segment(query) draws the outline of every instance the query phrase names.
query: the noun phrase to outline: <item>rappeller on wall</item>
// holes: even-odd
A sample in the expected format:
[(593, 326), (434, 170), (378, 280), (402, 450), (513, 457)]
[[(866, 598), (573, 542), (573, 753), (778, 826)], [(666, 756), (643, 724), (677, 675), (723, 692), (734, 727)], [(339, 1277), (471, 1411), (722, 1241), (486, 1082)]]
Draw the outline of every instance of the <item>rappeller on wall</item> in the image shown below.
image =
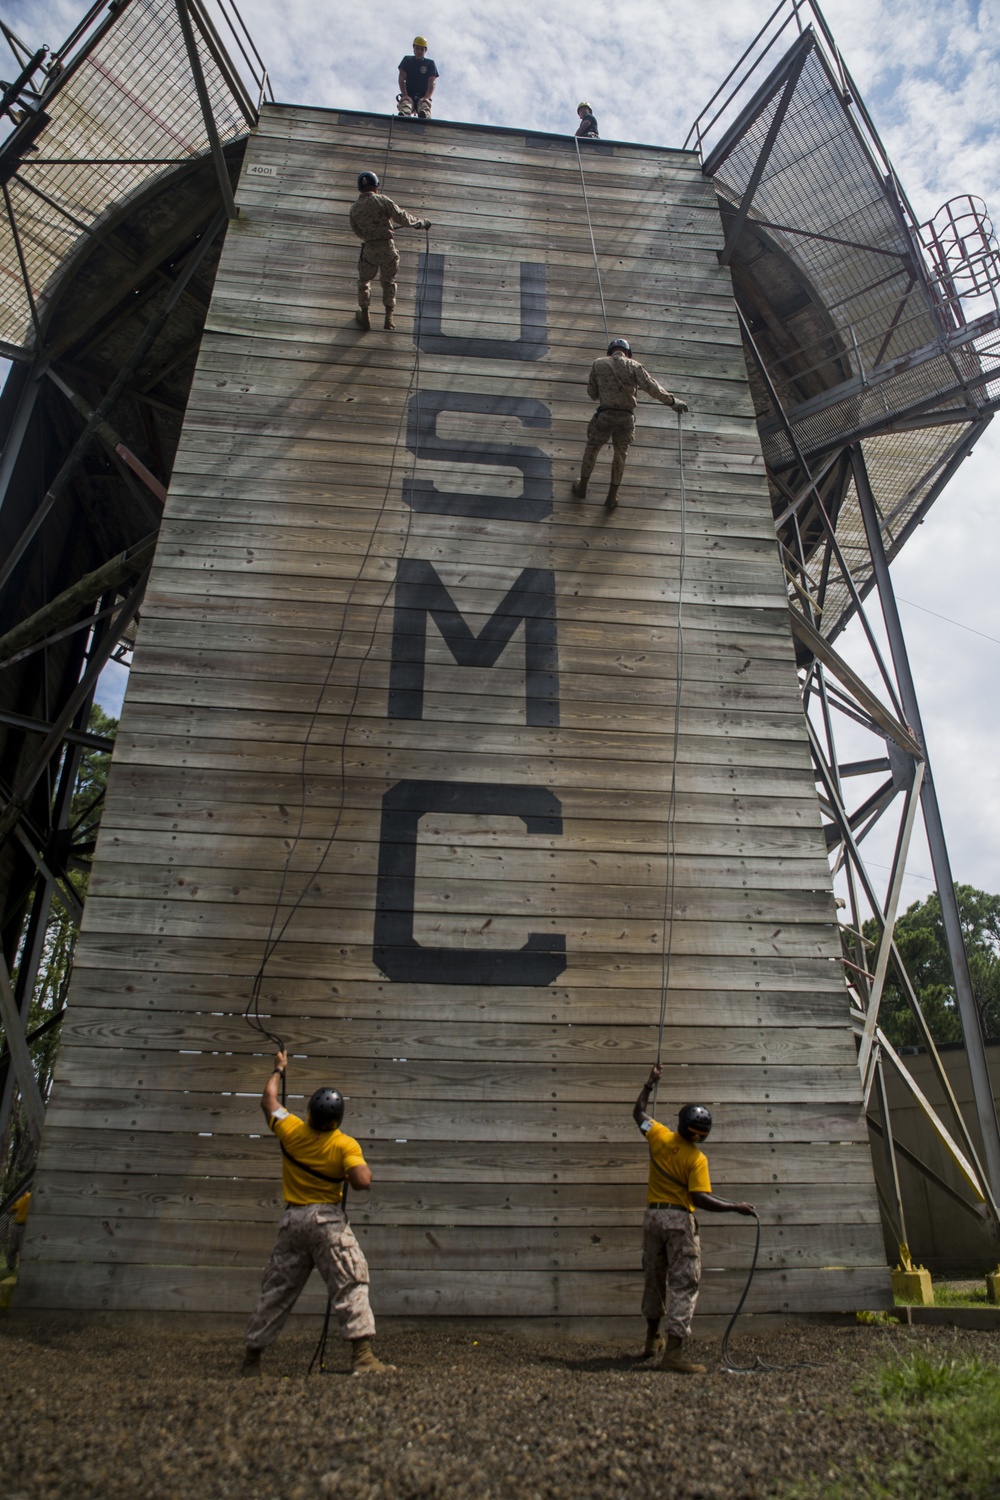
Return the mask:
[(357, 323), (366, 331), (370, 330), (371, 282), (377, 274), (381, 282), (385, 312), (384, 327), (391, 331), (394, 327), (393, 312), (396, 300), (396, 276), (399, 265), (399, 255), (393, 239), (393, 226), (398, 225), (427, 230), (431, 221), (414, 218), (385, 195), (378, 192), (379, 180), (375, 172), (365, 171), (357, 179), (360, 196), (350, 210), (350, 221), (353, 231), (363, 242), (359, 257), (358, 274), (359, 309), (356, 314)]
[[(716, 1212), (734, 1212), (751, 1217), (756, 1211), (751, 1203), (730, 1201), (712, 1194), (707, 1159), (699, 1147), (711, 1131), (712, 1119), (707, 1107), (688, 1103), (679, 1111), (677, 1132), (658, 1123), (646, 1113), (649, 1097), (662, 1074), (661, 1065), (655, 1064), (634, 1105), (633, 1117), (647, 1139), (650, 1155), (647, 1208), (643, 1226), (643, 1255), (644, 1287), (642, 1310), (647, 1322), (644, 1356), (664, 1352), (660, 1368), (683, 1373), (704, 1373), (705, 1367), (686, 1359), (683, 1344), (689, 1336), (700, 1284), (700, 1246), (695, 1208)], [(666, 1311), (667, 1335), (665, 1343), (658, 1329)], [(669, 1287), (669, 1308), (664, 1306)]]
[(688, 406), (657, 383), (639, 362), (632, 359), (630, 344), (623, 338), (615, 338), (608, 345), (607, 356), (596, 360), (591, 369), (587, 386), (588, 396), (600, 403), (589, 423), (580, 479), (572, 484), (572, 493), (579, 499), (585, 498), (589, 479), (601, 450), (610, 442), (613, 446), (611, 481), (605, 504), (609, 512), (615, 509), (627, 453), (635, 432), (635, 412), (638, 390), (643, 390), (655, 399), (681, 413), (688, 412)]
[(372, 1349), (375, 1325), (369, 1302), (368, 1264), (345, 1215), (343, 1183), (361, 1193), (370, 1187), (372, 1175), (357, 1141), (340, 1130), (345, 1101), (336, 1089), (321, 1088), (309, 1099), (308, 1124), (279, 1104), (279, 1084), (288, 1062), (285, 1051), (279, 1051), (261, 1099), (261, 1108), (281, 1147), (284, 1212), (279, 1224), (276, 1242), (263, 1276), (260, 1296), (247, 1328), (243, 1375), (259, 1375), (261, 1351), (276, 1339), (315, 1266), (326, 1283), (343, 1338), (352, 1344), (351, 1374), (387, 1373), (395, 1367), (379, 1362)]
[(397, 98), (398, 114), (404, 117), (418, 116), (421, 120), (430, 116), (431, 102), (436, 80), (439, 74), (434, 61), (426, 56), (427, 40), (418, 34), (413, 40), (413, 55), (404, 56), (400, 63), (398, 80), (400, 92)]

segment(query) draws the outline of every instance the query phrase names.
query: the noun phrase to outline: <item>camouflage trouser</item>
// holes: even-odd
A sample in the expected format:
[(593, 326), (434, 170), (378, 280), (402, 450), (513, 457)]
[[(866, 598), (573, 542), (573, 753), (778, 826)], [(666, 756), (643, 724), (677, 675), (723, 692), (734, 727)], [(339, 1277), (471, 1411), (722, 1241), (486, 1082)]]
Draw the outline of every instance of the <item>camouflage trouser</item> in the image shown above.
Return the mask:
[(245, 1334), (247, 1348), (262, 1349), (274, 1341), (283, 1327), (314, 1266), (326, 1282), (344, 1339), (351, 1340), (375, 1336), (375, 1325), (368, 1298), (369, 1271), (366, 1260), (340, 1205), (330, 1204), (288, 1205), (279, 1223), (277, 1239), (262, 1280), (262, 1289)]
[(411, 98), (398, 95), (397, 102), (399, 116), (411, 117), (416, 113), (418, 117), (422, 119), (427, 117), (431, 114), (432, 106), (431, 96), (425, 95), (415, 101)]
[(616, 487), (621, 482), (628, 449), (633, 439), (635, 428), (635, 418), (632, 412), (608, 408), (598, 408), (587, 427), (587, 442), (581, 468), (581, 480), (587, 481), (595, 466), (598, 454), (609, 442), (613, 443), (613, 454), (611, 484)]
[[(684, 1210), (648, 1208), (643, 1222), (643, 1256), (644, 1286), (642, 1313), (648, 1319), (658, 1319), (667, 1314), (666, 1333), (684, 1338), (689, 1336), (699, 1289), (701, 1267), (698, 1225), (694, 1215)], [(669, 1285), (669, 1308), (665, 1308), (665, 1294)]]
[(383, 304), (388, 309), (394, 308), (396, 300), (396, 275), (399, 265), (399, 254), (392, 239), (373, 242), (364, 242), (360, 250), (358, 269), (358, 286), (359, 306), (366, 309), (371, 303), (370, 283), (378, 274), (382, 287)]

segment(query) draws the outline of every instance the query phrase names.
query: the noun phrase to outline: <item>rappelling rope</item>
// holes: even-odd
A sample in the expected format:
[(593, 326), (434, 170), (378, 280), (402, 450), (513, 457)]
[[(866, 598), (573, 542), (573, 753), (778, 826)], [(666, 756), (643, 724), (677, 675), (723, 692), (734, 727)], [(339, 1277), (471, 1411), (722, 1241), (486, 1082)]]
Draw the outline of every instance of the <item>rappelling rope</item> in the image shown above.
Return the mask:
[[(388, 504), (398, 451), (412, 395), (416, 405), (417, 450), (419, 450), (420, 338), (429, 260), (429, 231), (425, 230), (425, 251), (417, 303), (414, 359), (396, 430), (385, 489), (363, 555), (345, 602), (337, 636), (310, 718), (300, 761), (300, 810), (297, 828), (287, 853), (263, 951), (243, 1016), (249, 1024), (283, 1051), (283, 1040), (264, 1026), (259, 1013), (260, 994), (268, 964), (314, 880), (319, 876), (339, 831), (346, 801), (346, 743), (359, 697), (363, 673), (373, 649), (382, 614), (396, 583), (391, 577), (376, 610), (367, 645), (358, 666), (351, 702), (339, 742), (340, 788), (334, 824), (320, 856), (278, 928), (278, 920), (291, 865), (301, 838), (306, 814), (308, 753), (325, 694), (338, 658), (354, 596), (372, 552)], [(405, 555), (413, 523), (413, 508), (407, 505), (405, 530), (399, 556)], [(415, 451), (413, 461), (414, 471), (420, 453)], [(391, 143), (392, 121), (390, 116), (389, 139)]]
[[(677, 431), (680, 513), (680, 534), (675, 651), (675, 690), (673, 724), (673, 745), (667, 813), (666, 848), (666, 865), (662, 919), (660, 1008), (659, 1012), (656, 1063), (661, 1064), (663, 1043), (672, 961), (676, 875), (676, 833), (677, 777), (685, 665), (683, 602), (686, 568), (686, 485), (684, 467), (682, 414), (677, 411)], [(652, 1096), (652, 1107), (655, 1112), (658, 1080)]]
[[(680, 543), (675, 656), (675, 697), (673, 723), (673, 746), (666, 837), (666, 866), (662, 915), (661, 976), (656, 1063), (661, 1063), (672, 959), (676, 873), (676, 789), (684, 673), (683, 594), (686, 564), (686, 490), (681, 413), (677, 412), (677, 428), (680, 510)], [(605, 335), (610, 338), (602, 279), (590, 211), (579, 137), (574, 137), (584, 204), (594, 263)], [(657, 1091), (654, 1087), (651, 1106), (655, 1110)]]
[(729, 1351), (729, 1340), (749, 1292), (756, 1269), (761, 1239), (761, 1222), (755, 1211), (756, 1236), (752, 1260), (747, 1279), (738, 1303), (723, 1336), (720, 1354), (720, 1368), (729, 1373), (746, 1374), (773, 1371), (781, 1371), (796, 1368), (824, 1368), (828, 1362), (804, 1360), (781, 1363), (769, 1363), (762, 1360), (758, 1354), (753, 1365), (739, 1365), (734, 1362)]
[(593, 256), (606, 339), (610, 339), (601, 275), (591, 217), (584, 170), (580, 148), (579, 138), (574, 136), (584, 203)]
[[(673, 723), (673, 743), (666, 829), (666, 865), (662, 914), (663, 940), (661, 944), (660, 996), (656, 1059), (657, 1065), (661, 1065), (672, 961), (676, 880), (676, 835), (677, 777), (685, 669), (683, 602), (687, 546), (687, 507), (684, 459), (682, 413), (677, 411), (677, 443), (680, 513), (680, 534), (675, 643), (675, 689)], [(730, 1339), (751, 1287), (759, 1256), (761, 1229), (760, 1217), (754, 1212), (756, 1232), (752, 1261), (741, 1296), (723, 1336), (720, 1365), (727, 1372), (740, 1374), (791, 1368), (821, 1367), (814, 1361), (802, 1361), (781, 1365), (768, 1364), (757, 1357), (754, 1365), (742, 1366), (734, 1363), (729, 1350)], [(575, 138), (581, 181), (606, 337), (610, 337), (602, 281), (590, 213), (579, 140)], [(651, 1108), (655, 1112), (658, 1081), (652, 1093)]]

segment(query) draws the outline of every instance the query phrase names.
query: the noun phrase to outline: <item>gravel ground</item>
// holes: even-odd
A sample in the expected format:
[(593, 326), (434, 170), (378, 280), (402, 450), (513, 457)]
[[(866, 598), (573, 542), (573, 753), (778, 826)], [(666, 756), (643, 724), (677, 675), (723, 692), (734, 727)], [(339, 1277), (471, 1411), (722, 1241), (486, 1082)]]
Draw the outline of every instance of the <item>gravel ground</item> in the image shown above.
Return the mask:
[(217, 1335), (166, 1335), (18, 1320), (0, 1324), (0, 1485), (9, 1500), (229, 1500), (406, 1500), (423, 1496), (452, 1500), (602, 1500), (619, 1494), (677, 1500), (751, 1500), (780, 1493), (791, 1481), (818, 1487), (843, 1473), (856, 1451), (876, 1449), (881, 1432), (852, 1385), (892, 1354), (926, 1349), (945, 1359), (969, 1352), (1000, 1361), (1000, 1334), (963, 1332), (946, 1328), (812, 1327), (761, 1336), (738, 1330), (732, 1352), (740, 1363), (816, 1360), (822, 1365), (740, 1377), (717, 1370), (718, 1341), (695, 1341), (711, 1373), (686, 1377), (653, 1370), (622, 1344), (570, 1344), (442, 1332), (388, 1333), (377, 1342), (378, 1353), (400, 1365), (396, 1376), (347, 1378), (345, 1346), (331, 1347), (336, 1373), (304, 1378), (314, 1340), (289, 1334), (264, 1355), (265, 1374), (257, 1382), (237, 1377), (241, 1340)]

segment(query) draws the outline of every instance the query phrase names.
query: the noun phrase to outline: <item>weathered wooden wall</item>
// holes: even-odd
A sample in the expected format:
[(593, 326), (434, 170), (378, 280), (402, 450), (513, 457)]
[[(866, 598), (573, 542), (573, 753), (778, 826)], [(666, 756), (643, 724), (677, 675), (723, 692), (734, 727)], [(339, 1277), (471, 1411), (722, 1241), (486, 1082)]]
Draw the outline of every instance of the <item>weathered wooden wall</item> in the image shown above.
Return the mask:
[[(546, 1316), (566, 1322), (638, 1313), (639, 1245), (647, 1155), (629, 1112), (657, 1048), (681, 536), (676, 418), (645, 400), (616, 515), (604, 513), (605, 459), (585, 504), (570, 497), (587, 419), (586, 372), (606, 342), (576, 151), (571, 141), (434, 122), (426, 125), (277, 106), (251, 142), (239, 196), (246, 216), (228, 235), (176, 466), (122, 722), (46, 1135), (20, 1296), (31, 1307), (239, 1310), (250, 1308), (277, 1217), (279, 1161), (256, 1107), (270, 1057), (241, 1019), (290, 850), (282, 918), (302, 898), (268, 967), (261, 1006), (292, 1050), (291, 1104), (329, 1080), (350, 1096), (346, 1126), (366, 1146), (377, 1187), (353, 1212), (371, 1261), (378, 1313)], [(809, 1311), (881, 1304), (888, 1287), (818, 808), (809, 766), (778, 558), (713, 191), (689, 153), (601, 143), (583, 156), (609, 324), (693, 411), (683, 424), (688, 500), (684, 695), (678, 763), (676, 919), (660, 1116), (693, 1098), (714, 1107), (710, 1160), (719, 1189), (755, 1199), (766, 1225), (754, 1308)], [(403, 231), (397, 332), (354, 325), (356, 243), (346, 223), (357, 171), (372, 166), (401, 205), (433, 220), (430, 263), (420, 272), (423, 234)], [(752, 1223), (716, 1217), (704, 1225), (704, 1312), (731, 1307), (750, 1259)], [(460, 664), (462, 620), (475, 636), (493, 619), (514, 632), (495, 664)]]

